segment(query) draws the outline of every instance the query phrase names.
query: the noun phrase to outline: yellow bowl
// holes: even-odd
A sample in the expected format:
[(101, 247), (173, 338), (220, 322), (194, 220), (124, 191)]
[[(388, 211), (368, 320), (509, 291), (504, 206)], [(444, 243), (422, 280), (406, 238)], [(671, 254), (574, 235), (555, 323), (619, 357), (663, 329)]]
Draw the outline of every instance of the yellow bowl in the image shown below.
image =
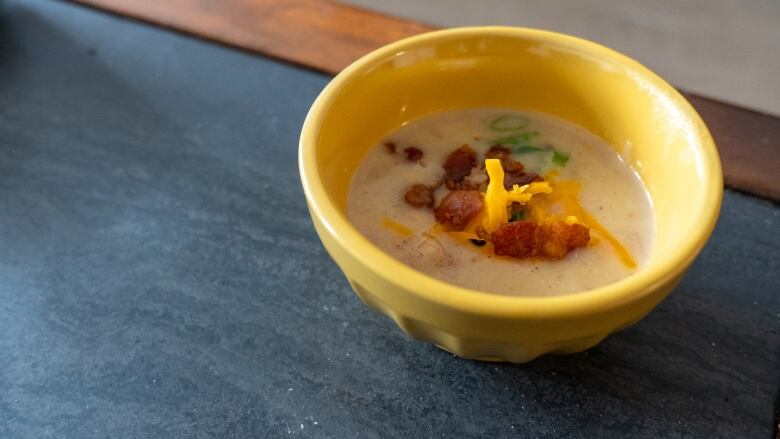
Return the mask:
[[(480, 27), (451, 29), (419, 35), (385, 46), (358, 60), (333, 79), (313, 104), (302, 129), (299, 151), (299, 169), (313, 223), (322, 242), (363, 302), (391, 317), (411, 337), (433, 343), (462, 357), (523, 363), (545, 353), (574, 353), (594, 346), (610, 333), (633, 324), (649, 312), (673, 289), (709, 238), (718, 216), (722, 195), (722, 173), (716, 147), (704, 123), (686, 100), (665, 81), (630, 58), (592, 42), (552, 32), (520, 28)], [(404, 122), (435, 111), (468, 107), (499, 107), (531, 109), (563, 118), (587, 129), (608, 141), (639, 174), (650, 193), (656, 218), (656, 240), (648, 265), (624, 280), (586, 292), (550, 297), (523, 297), (503, 296), (454, 286), (416, 271), (382, 251), (352, 227), (344, 211), (350, 178), (369, 148)]]

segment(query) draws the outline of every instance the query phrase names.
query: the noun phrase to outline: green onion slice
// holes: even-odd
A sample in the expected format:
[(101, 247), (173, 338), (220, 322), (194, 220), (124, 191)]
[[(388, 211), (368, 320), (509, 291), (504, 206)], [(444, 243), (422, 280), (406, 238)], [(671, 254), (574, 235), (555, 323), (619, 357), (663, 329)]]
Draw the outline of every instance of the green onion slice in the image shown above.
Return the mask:
[(569, 159), (569, 154), (556, 150), (554, 150), (552, 158), (552, 162), (557, 165), (562, 166), (562, 167), (566, 165)]
[(513, 222), (521, 220), (524, 218), (524, 211), (515, 211), (511, 216), (509, 220), (509, 222)]
[(497, 144), (507, 145), (511, 145), (526, 144), (538, 136), (538, 132), (525, 132), (523, 133), (513, 134), (505, 137), (494, 140), (492, 143)]

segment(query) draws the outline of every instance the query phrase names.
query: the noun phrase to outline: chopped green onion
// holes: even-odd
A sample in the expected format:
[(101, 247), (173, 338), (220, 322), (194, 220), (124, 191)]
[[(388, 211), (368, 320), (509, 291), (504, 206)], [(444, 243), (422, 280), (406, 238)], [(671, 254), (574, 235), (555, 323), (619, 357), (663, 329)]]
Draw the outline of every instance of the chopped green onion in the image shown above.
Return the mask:
[(510, 131), (519, 130), (525, 128), (529, 124), (529, 120), (523, 116), (515, 115), (506, 115), (497, 118), (490, 123), (490, 128), (496, 131)]
[(497, 139), (493, 141), (494, 144), (509, 145), (517, 145), (522, 143), (525, 144), (537, 137), (538, 133), (536, 132), (527, 132), (523, 133), (520, 133)]
[(545, 151), (545, 149), (538, 147), (527, 145), (522, 145), (524, 146), (519, 146), (512, 148), (512, 152), (520, 154), (529, 153), (540, 152)]
[(569, 159), (569, 154), (555, 150), (554, 150), (552, 158), (552, 162), (557, 165), (561, 166), (565, 166)]
[(511, 218), (510, 216), (509, 222), (513, 222), (518, 221), (523, 219), (524, 217), (525, 212), (523, 211), (517, 211), (513, 213), (512, 212)]

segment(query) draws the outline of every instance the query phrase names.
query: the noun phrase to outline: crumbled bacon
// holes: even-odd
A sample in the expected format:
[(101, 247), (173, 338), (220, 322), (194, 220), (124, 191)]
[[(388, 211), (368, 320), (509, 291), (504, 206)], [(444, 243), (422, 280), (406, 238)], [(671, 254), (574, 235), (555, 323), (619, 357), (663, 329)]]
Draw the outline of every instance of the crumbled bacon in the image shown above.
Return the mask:
[(561, 259), (576, 248), (585, 246), (589, 242), (590, 236), (588, 228), (580, 224), (568, 224), (562, 221), (547, 223), (537, 223), (521, 220), (502, 225), (490, 236), (490, 240), (494, 245), (494, 254), (518, 258), (522, 258), (538, 256), (553, 259)]
[(537, 224), (529, 221), (517, 221), (500, 226), (491, 236), (489, 240), (494, 243), (494, 254), (508, 256), (519, 258), (534, 256), (538, 254), (536, 239)]
[(492, 145), (485, 154), (485, 159), (498, 159), (502, 161), (505, 159), (510, 157), (511, 151), (510, 149), (501, 145)]
[(439, 223), (446, 225), (456, 230), (462, 230), (481, 210), (483, 206), (483, 200), (482, 196), (478, 191), (466, 190), (454, 190), (447, 194), (434, 211), (436, 219)]
[(422, 159), (423, 155), (423, 150), (422, 152), (419, 148), (412, 146), (404, 149), (404, 152), (406, 155), (407, 160), (412, 162), (416, 162)]
[(435, 202), (435, 198), (432, 190), (427, 186), (420, 184), (415, 184), (406, 192), (404, 197), (406, 202), (412, 206), (417, 208), (424, 207), (433, 207)]
[[(484, 200), (482, 194), (474, 189), (486, 183), (478, 178), (485, 173), (483, 168), (476, 168), (476, 153), (467, 145), (463, 145), (448, 156), (443, 165), (445, 175), (433, 186), (417, 184), (410, 187), (403, 196), (409, 205), (416, 207), (434, 207), (436, 200), (433, 192), (443, 184), (451, 190), (433, 210), (437, 221), (451, 230), (462, 230), (483, 210)], [(580, 224), (568, 224), (562, 221), (546, 222), (534, 222), (513, 218), (512, 222), (501, 225), (494, 233), (488, 233), (481, 227), (476, 228), (475, 233), (479, 239), (471, 239), (475, 245), (483, 245), (487, 241), (493, 243), (493, 252), (497, 255), (518, 258), (539, 257), (551, 259), (561, 259), (576, 248), (586, 246), (590, 239), (590, 229)], [(494, 145), (485, 154), (486, 158), (500, 159), (504, 173), (504, 186), (508, 189), (515, 185), (525, 185), (542, 179), (538, 174), (525, 172), (521, 162), (512, 159), (510, 149), (501, 145)], [(414, 146), (404, 149), (408, 160), (415, 162), (422, 158), (423, 152)], [(522, 212), (525, 207), (515, 202), (511, 207), (512, 213)], [(390, 152), (394, 152), (396, 147), (391, 141), (384, 145)]]
[(385, 142), (384, 145), (386, 149), (390, 154), (394, 154), (396, 151), (396, 144), (393, 142)]
[(509, 158), (502, 161), (502, 167), (507, 175), (516, 175), (523, 174), (524, 165), (520, 162)]
[(509, 148), (499, 145), (494, 145), (484, 154), (487, 159), (493, 158), (494, 159), (499, 159), (505, 172), (518, 174), (523, 172), (524, 167), (522, 163), (511, 158), (511, 151)]
[(576, 223), (572, 224), (568, 224), (562, 221), (558, 221), (550, 224), (543, 223), (541, 227), (543, 232), (544, 240), (543, 254), (547, 257), (553, 259), (562, 259), (571, 251), (579, 247), (583, 247), (587, 245), (590, 239), (590, 231), (586, 226)]
[(448, 156), (443, 165), (445, 173), (445, 184), (448, 189), (463, 189), (464, 180), (471, 172), (472, 168), (476, 167), (476, 156), (474, 151), (467, 145), (463, 145), (458, 149), (454, 151)]

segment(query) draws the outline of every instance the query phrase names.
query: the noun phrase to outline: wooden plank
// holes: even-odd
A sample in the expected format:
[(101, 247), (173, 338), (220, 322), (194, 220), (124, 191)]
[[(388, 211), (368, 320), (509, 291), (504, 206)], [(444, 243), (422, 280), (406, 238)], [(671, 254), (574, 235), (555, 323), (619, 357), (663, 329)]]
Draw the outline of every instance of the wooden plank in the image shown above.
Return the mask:
[[(229, 0), (217, 1), (195, 0), (74, 0), (80, 3), (176, 30), (223, 44), (266, 55), (328, 73), (335, 74), (357, 58), (378, 47), (399, 39), (435, 29), (431, 25), (390, 17), (370, 11), (323, 0)], [(721, 153), (726, 186), (780, 201), (780, 118), (742, 108), (690, 93), (683, 92), (700, 113), (710, 129)]]
[(125, 0), (74, 0), (77, 2), (225, 44), (260, 53), (329, 73), (338, 72), (365, 53), (390, 42), (435, 29), (430, 26), (405, 20), (400, 20), (357, 8), (321, 0)]
[(725, 183), (729, 187), (775, 200), (780, 202), (780, 118), (689, 93), (683, 92), (685, 96), (697, 110), (711, 131), (719, 150), (723, 166)]

